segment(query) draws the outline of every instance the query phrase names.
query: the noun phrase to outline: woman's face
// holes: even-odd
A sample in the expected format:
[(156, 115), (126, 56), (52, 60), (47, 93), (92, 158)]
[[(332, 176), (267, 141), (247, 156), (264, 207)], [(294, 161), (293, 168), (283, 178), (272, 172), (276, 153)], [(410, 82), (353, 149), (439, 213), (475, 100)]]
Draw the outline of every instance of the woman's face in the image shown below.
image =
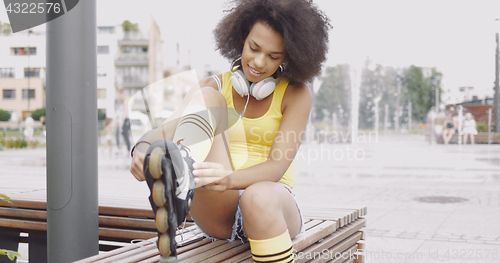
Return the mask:
[(274, 74), (281, 63), (285, 62), (285, 48), (284, 41), (281, 35), (275, 31), (268, 25), (262, 22), (256, 22), (252, 28), (244, 43), (241, 59), (242, 69), (247, 79), (251, 82), (257, 82)]

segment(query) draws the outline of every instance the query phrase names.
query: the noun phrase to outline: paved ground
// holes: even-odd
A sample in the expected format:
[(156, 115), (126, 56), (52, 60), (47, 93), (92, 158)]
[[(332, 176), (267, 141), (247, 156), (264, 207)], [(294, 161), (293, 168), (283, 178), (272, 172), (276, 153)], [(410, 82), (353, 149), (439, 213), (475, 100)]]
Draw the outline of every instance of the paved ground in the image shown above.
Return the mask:
[[(296, 192), (299, 203), (319, 205), (342, 204), (364, 205), (368, 207), (366, 234), (366, 262), (500, 262), (500, 162), (500, 145), (431, 145), (419, 135), (371, 135), (360, 136), (357, 145), (304, 143), (296, 160)], [(16, 197), (23, 196), (43, 197), (45, 189), (45, 149), (30, 150), (10, 150), (0, 151), (0, 192)], [(134, 180), (128, 171), (129, 163), (126, 152), (111, 156), (106, 153), (99, 157), (99, 185), (100, 203), (115, 203), (121, 200), (127, 200), (127, 205), (142, 207), (147, 205), (147, 186)]]

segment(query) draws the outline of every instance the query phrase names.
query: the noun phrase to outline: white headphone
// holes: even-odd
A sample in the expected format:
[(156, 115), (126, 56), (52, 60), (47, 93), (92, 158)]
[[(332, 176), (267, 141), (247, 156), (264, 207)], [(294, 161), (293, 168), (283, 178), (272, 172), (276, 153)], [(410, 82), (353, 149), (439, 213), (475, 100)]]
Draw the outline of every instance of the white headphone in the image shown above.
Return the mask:
[(241, 66), (241, 58), (237, 58), (231, 65), (231, 69), (230, 70), (232, 75), (230, 79), (235, 90), (238, 94), (242, 97), (246, 96), (250, 94), (258, 100), (262, 100), (271, 94), (281, 79), (281, 74), (283, 71), (281, 64), (277, 71), (273, 75), (262, 80), (258, 82), (250, 83), (246, 78), (243, 71), (240, 70)]

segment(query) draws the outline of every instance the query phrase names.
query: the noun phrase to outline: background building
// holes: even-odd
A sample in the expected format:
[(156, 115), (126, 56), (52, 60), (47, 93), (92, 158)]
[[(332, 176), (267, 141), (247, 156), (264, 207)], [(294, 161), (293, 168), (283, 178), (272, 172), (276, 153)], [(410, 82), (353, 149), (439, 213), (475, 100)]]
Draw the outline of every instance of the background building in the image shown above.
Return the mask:
[(0, 109), (5, 110), (11, 113), (11, 117), (9, 127), (17, 127), (18, 123), (26, 118), (34, 110), (45, 107), (45, 63), (46, 59), (45, 36), (45, 32), (28, 30), (21, 32), (15, 34), (11, 33), (10, 26), (3, 24), (0, 30)]

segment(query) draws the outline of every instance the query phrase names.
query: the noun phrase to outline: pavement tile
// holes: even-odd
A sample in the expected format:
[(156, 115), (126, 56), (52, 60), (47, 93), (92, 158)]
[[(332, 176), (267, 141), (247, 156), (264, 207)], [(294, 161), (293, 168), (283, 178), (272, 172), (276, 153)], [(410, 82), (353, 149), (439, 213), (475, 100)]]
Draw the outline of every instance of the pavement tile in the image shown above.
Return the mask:
[(453, 242), (466, 242), (466, 240), (462, 239), (453, 238), (449, 238), (448, 241)]

